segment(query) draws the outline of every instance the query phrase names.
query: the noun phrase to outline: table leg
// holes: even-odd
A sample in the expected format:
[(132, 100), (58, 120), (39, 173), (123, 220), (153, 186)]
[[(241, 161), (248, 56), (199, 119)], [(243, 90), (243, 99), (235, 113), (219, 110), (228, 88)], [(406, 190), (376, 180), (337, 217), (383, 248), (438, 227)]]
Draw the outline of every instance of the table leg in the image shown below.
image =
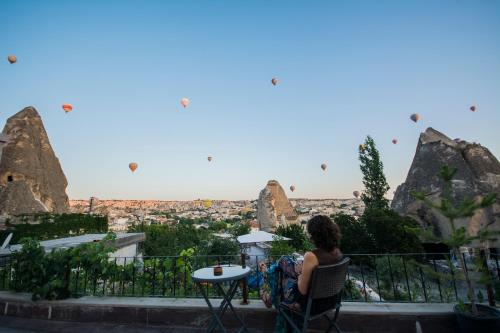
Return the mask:
[[(214, 322), (215, 323), (215, 327), (214, 328), (218, 325), (223, 331), (223, 332), (227, 333), (227, 331), (223, 325), (221, 320), (211, 304), (207, 294), (206, 293), (203, 286), (199, 283), (197, 283), (198, 286), (208, 306), (211, 313), (212, 313), (213, 319), (209, 327), (213, 326)], [(209, 332), (210, 332), (214, 329), (210, 328)]]
[[(226, 294), (223, 289), (218, 282), (214, 284), (218, 287), (219, 292), (223, 295), (223, 299), (220, 305), (218, 311), (220, 321), (221, 320), (225, 313), (227, 309), (228, 305), (226, 297)], [(233, 281), (230, 285), (230, 287), (227, 294), (230, 295), (230, 300), (233, 298), (238, 286), (238, 281)], [(208, 329), (207, 332), (211, 332), (216, 328), (216, 324), (217, 324), (213, 319)]]
[(225, 294), (220, 284), (217, 284), (217, 288), (219, 289), (223, 296), (226, 303), (226, 304), (224, 308), (224, 312), (228, 305), (234, 316), (235, 316), (242, 326), (241, 325), (240, 331), (242, 330), (247, 332), (248, 331), (246, 326), (243, 321), (239, 316), (231, 303), (231, 301), (234, 296), (239, 281), (236, 280), (232, 283), (237, 285), (231, 293)]

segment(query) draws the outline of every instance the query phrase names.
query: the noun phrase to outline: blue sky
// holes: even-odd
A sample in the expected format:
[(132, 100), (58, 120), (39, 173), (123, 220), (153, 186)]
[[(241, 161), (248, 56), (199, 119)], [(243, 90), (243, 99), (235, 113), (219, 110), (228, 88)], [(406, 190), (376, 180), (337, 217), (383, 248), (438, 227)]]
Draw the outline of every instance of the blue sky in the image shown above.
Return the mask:
[[(500, 157), (500, 1), (108, 1), (0, 1), (0, 123), (27, 105), (35, 106), (42, 116), (52, 144), (68, 179), (68, 193), (71, 198), (186, 199), (254, 199), (269, 179), (277, 179), (285, 187), (294, 184), (297, 188), (292, 197), (329, 198), (351, 197), (352, 190), (363, 190), (356, 149), (368, 133), (373, 136), (380, 150), (392, 192), (405, 178), (411, 164), (420, 132), (431, 126), (453, 138), (457, 137), (481, 143)], [(61, 108), (62, 103), (73, 103), (74, 111), (66, 115)], [(186, 110), (179, 105), (182, 97), (189, 97), (192, 103)], [(421, 114), (422, 120), (415, 125), (408, 117), (415, 112)], [(18, 62), (11, 66), (6, 60), (8, 54), (17, 54)], [(128, 162), (139, 163), (139, 168), (133, 175), (128, 169)], [(274, 75), (281, 81), (276, 88), (269, 82)], [(321, 172), (320, 163), (328, 163), (327, 173)], [(476, 104), (478, 111), (473, 113), (467, 109)], [(208, 154), (215, 157), (211, 164), (206, 161)], [(393, 136), (400, 141), (396, 146), (391, 143)]]

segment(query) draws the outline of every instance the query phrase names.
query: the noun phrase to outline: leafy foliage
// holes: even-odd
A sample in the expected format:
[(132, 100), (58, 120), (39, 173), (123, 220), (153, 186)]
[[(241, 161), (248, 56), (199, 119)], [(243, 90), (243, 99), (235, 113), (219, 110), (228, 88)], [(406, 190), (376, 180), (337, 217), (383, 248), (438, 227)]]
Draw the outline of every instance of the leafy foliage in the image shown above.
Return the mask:
[(370, 253), (375, 252), (375, 246), (373, 238), (369, 234), (365, 224), (363, 220), (357, 220), (352, 216), (344, 214), (339, 214), (331, 216), (336, 224), (337, 223), (341, 231), (342, 238), (340, 247), (343, 253), (349, 254)]
[(58, 249), (48, 253), (41, 247), (39, 242), (25, 237), (21, 242), (23, 246), (21, 250), (13, 254), (14, 270), (14, 290), (22, 292), (31, 292), (33, 300), (42, 299), (62, 299), (67, 298), (71, 295), (70, 288), (70, 277), (72, 269), (80, 269), (89, 273), (94, 280), (106, 278), (111, 269), (112, 265), (109, 259), (109, 255), (114, 249), (114, 242), (115, 238), (114, 234), (109, 234), (101, 242), (89, 243), (80, 245), (74, 248), (66, 249)]
[(298, 224), (292, 224), (288, 225), (280, 225), (276, 230), (276, 235), (286, 237), (291, 239), (287, 243), (290, 247), (294, 249), (298, 252), (302, 252), (312, 250), (314, 247), (310, 241), (308, 236), (305, 232), (302, 226)]
[(367, 209), (375, 208), (376, 209), (389, 209), (388, 201), (384, 196), (390, 188), (386, 180), (383, 170), (383, 166), (378, 149), (376, 148), (374, 140), (368, 135), (364, 143), (360, 148), (359, 152), (360, 168), (363, 174), (363, 183), (365, 187), (365, 191), (360, 195)]
[(230, 231), (233, 236), (236, 237), (250, 233), (251, 229), (251, 227), (249, 223), (243, 222), (237, 222), (239, 223), (235, 223)]
[(17, 243), (23, 238), (27, 237), (40, 240), (45, 240), (64, 237), (80, 235), (90, 233), (106, 233), (108, 230), (108, 222), (106, 216), (99, 215), (77, 214), (50, 214), (19, 215), (6, 222), (7, 230), (0, 232), (0, 239), (4, 238), (1, 234), (13, 233), (12, 243)]
[(204, 239), (208, 239), (210, 232), (201, 228), (197, 229), (191, 224), (178, 223), (176, 226), (162, 225), (153, 225), (147, 226), (137, 225), (129, 228), (129, 232), (145, 232), (146, 240), (143, 245), (144, 254), (147, 256), (174, 256), (179, 254), (183, 249), (192, 248), (196, 248)]
[(231, 239), (227, 239), (215, 236), (212, 236), (207, 239), (202, 241), (198, 248), (197, 255), (207, 255), (211, 256), (216, 255), (236, 255), (241, 251), (238, 245), (235, 241)]
[(283, 255), (289, 255), (294, 254), (295, 250), (289, 243), (289, 241), (283, 240), (278, 237), (276, 237), (276, 239), (272, 242), (272, 246), (269, 252), (269, 256), (274, 260), (280, 259), (279, 258)]
[(393, 210), (387, 209), (367, 209), (359, 221), (364, 227), (373, 241), (375, 251), (378, 253), (420, 253), (424, 251), (418, 235), (419, 226), (418, 223), (409, 217), (403, 217)]
[(339, 225), (342, 235), (341, 248), (343, 252), (348, 254), (387, 253), (419, 253), (424, 251), (418, 235), (419, 226), (417, 222), (408, 217), (403, 217), (392, 210), (386, 209), (368, 209), (361, 218), (357, 220), (351, 216), (343, 214), (334, 215), (333, 219)]

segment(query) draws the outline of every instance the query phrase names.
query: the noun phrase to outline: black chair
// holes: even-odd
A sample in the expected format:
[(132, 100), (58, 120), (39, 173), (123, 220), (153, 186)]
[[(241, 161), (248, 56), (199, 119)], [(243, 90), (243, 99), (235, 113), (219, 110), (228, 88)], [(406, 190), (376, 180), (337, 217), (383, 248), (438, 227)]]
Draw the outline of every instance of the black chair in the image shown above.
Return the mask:
[[(342, 333), (342, 332), (336, 323), (341, 305), (341, 297), (345, 284), (348, 266), (351, 258), (345, 258), (338, 263), (331, 265), (318, 266), (313, 270), (310, 282), (306, 309), (301, 311), (294, 310), (284, 304), (280, 304), (279, 311), (284, 317), (288, 323), (292, 327), (294, 332), (307, 332), (309, 322), (318, 318), (323, 317), (328, 320), (329, 326), (325, 332), (330, 332), (331, 328), (335, 328), (337, 332)], [(312, 312), (315, 301), (328, 299), (332, 301), (326, 308), (317, 313)], [(302, 330), (298, 328), (293, 319), (288, 313), (296, 315), (303, 321)], [(333, 310), (336, 310), (334, 315), (331, 319), (327, 314)]]

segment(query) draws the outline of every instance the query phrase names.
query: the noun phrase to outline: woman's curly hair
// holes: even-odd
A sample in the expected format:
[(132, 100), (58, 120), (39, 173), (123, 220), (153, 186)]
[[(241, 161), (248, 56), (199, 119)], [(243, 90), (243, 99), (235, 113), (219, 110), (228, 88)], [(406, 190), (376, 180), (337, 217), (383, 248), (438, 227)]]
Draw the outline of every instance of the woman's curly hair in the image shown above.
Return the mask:
[(313, 242), (316, 247), (324, 250), (328, 252), (332, 251), (340, 246), (340, 240), (341, 236), (340, 229), (329, 217), (322, 215), (318, 215), (310, 219), (307, 224), (307, 230), (310, 235)]

